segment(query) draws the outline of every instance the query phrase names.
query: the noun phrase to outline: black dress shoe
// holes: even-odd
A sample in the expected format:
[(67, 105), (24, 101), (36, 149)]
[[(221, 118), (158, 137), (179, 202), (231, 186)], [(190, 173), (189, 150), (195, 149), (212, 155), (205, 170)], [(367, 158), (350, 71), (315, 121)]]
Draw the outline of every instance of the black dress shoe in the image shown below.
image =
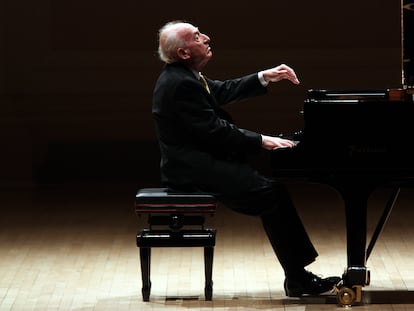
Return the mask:
[(318, 295), (332, 290), (334, 286), (340, 282), (341, 278), (336, 276), (332, 277), (322, 278), (310, 272), (305, 271), (304, 275), (300, 278), (286, 278), (284, 284), (285, 293), (289, 297), (300, 297), (303, 295)]

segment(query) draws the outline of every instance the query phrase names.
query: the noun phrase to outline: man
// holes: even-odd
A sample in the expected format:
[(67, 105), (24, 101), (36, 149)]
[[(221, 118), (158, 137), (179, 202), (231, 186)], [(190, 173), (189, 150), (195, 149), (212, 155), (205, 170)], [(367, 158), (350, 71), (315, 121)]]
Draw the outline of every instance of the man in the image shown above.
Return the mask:
[(221, 106), (233, 102), (264, 94), (268, 83), (286, 79), (295, 84), (300, 84), (295, 72), (285, 64), (236, 79), (224, 81), (206, 79), (201, 73), (212, 56), (209, 37), (192, 24), (179, 21), (166, 23), (159, 31), (159, 56), (165, 65), (155, 85), (152, 112), (155, 120), (161, 155), (161, 178), (164, 185), (175, 190), (198, 191), (213, 193), (226, 205), (241, 213), (260, 216), (266, 233), (286, 275), (284, 286), (287, 296), (296, 297), (303, 295), (317, 295), (332, 289), (334, 284), (340, 281), (340, 277), (321, 278), (306, 270), (306, 266), (315, 260), (317, 254), (298, 216), (287, 191), (284, 187), (259, 174), (246, 160), (247, 155), (257, 153), (263, 148), (267, 150), (293, 147), (294, 143), (290, 140), (264, 135), (236, 127), (230, 116)]

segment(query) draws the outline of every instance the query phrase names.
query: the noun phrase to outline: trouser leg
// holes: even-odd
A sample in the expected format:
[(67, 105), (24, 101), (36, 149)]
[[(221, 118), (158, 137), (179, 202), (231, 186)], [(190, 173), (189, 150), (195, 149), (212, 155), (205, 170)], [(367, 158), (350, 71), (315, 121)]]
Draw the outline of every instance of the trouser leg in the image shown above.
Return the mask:
[(272, 192), (263, 196), (264, 202), (261, 204), (269, 204), (269, 208), (264, 211), (260, 216), (265, 230), (272, 246), (285, 272), (295, 270), (306, 266), (313, 262), (318, 255), (309, 237), (285, 187), (281, 185), (275, 185)]
[(260, 215), (264, 229), (268, 237), (274, 251), (286, 273), (292, 271), (302, 268), (313, 262), (318, 255), (311, 241), (294, 206), (289, 194), (285, 186), (280, 184), (269, 183), (269, 184), (251, 191), (238, 201), (233, 200), (223, 202), (236, 211), (250, 215)]

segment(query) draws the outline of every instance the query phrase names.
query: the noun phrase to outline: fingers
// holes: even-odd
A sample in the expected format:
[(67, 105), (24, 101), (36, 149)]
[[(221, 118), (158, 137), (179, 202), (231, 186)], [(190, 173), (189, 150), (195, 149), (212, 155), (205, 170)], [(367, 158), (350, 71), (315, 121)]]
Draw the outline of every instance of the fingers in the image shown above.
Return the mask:
[(279, 137), (275, 137), (262, 135), (262, 147), (268, 150), (274, 150), (280, 148), (285, 148), (294, 147), (295, 143), (291, 140), (285, 139)]
[(295, 145), (295, 143), (293, 141), (285, 139), (280, 139), (279, 142), (278, 146), (275, 146), (274, 149), (288, 147), (294, 147)]
[(288, 66), (284, 64), (278, 66), (268, 70), (267, 69), (267, 73), (268, 81), (277, 82), (286, 79), (290, 81), (295, 84), (300, 84), (300, 83), (293, 69)]
[(288, 66), (284, 64), (282, 64), (275, 68), (279, 73), (282, 78), (290, 81), (295, 84), (299, 84), (300, 83), (293, 69)]

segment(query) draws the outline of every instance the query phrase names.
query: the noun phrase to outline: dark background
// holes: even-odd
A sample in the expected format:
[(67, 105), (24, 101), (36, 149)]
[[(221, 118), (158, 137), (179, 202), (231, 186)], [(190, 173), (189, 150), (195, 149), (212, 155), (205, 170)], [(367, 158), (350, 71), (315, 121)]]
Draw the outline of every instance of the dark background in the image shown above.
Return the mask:
[(294, 68), (303, 84), (295, 86), (285, 81), (271, 85), (267, 96), (244, 102), (229, 108), (239, 126), (265, 133), (291, 132), (302, 128), (303, 122), (300, 112), (308, 88), (375, 89), (401, 87), (400, 1), (393, 1), (353, 0), (337, 2), (323, 0), (309, 1), (286, 1), (264, 0), (259, 3), (234, 1), (207, 1), (200, 4), (156, 1), (121, 0), (115, 1), (81, 0), (2, 0), (0, 10), (0, 184), (30, 184), (72, 181), (133, 181), (141, 185), (157, 184), (159, 156), (150, 112), (152, 89), (162, 65), (156, 56), (158, 28), (171, 19), (184, 19), (190, 21), (211, 37), (214, 56), (204, 73), (211, 78), (226, 79), (284, 63)]

